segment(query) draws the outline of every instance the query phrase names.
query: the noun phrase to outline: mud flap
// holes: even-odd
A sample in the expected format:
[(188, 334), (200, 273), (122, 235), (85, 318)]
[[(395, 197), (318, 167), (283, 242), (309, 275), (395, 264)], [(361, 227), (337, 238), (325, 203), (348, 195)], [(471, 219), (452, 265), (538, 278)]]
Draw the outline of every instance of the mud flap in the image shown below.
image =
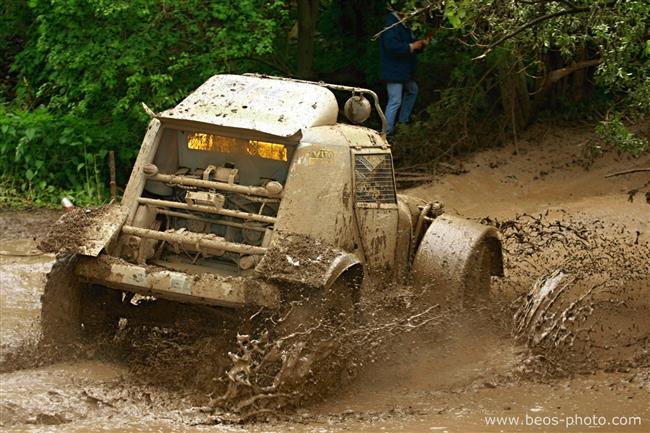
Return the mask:
[(503, 276), (503, 262), (501, 244), (496, 229), (458, 217), (444, 214), (436, 218), (427, 230), (417, 250), (412, 267), (414, 284), (419, 287), (424, 287), (432, 296), (433, 300), (447, 302), (463, 302), (464, 297), (476, 295), (481, 296), (486, 295), (489, 290), (490, 276)]
[(126, 220), (129, 210), (124, 206), (114, 204), (94, 209), (77, 208), (72, 212), (64, 214), (54, 225), (39, 246), (42, 251), (52, 253), (76, 254), (95, 257), (105, 248), (118, 233)]

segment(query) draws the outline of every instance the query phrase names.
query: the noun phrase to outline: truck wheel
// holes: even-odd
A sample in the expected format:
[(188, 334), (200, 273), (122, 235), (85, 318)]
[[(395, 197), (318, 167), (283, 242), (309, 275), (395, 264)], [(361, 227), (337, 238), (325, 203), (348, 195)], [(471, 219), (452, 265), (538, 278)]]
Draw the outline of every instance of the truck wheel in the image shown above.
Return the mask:
[(91, 285), (81, 282), (75, 274), (76, 256), (65, 256), (57, 259), (51, 270), (48, 274), (43, 294), (41, 298), (41, 322), (43, 342), (57, 346), (78, 342), (81, 337), (92, 338), (102, 333), (107, 333), (116, 329), (119, 318), (119, 306), (121, 302), (121, 292), (96, 285)]
[[(276, 330), (279, 339), (311, 330), (305, 336), (299, 336), (288, 345), (282, 349), (283, 361), (279, 364), (274, 381), (281, 384), (282, 392), (297, 393), (303, 403), (321, 399), (336, 389), (348, 376), (348, 359), (341, 351), (340, 342), (337, 338), (355, 319), (355, 292), (347, 281), (341, 278), (326, 291), (315, 294), (295, 305)], [(326, 325), (318, 327), (319, 323)]]
[(339, 277), (335, 282), (324, 294), (322, 301), (325, 311), (325, 319), (332, 321), (333, 325), (339, 326), (354, 322), (356, 321), (358, 301), (358, 289), (343, 277)]
[(503, 261), (501, 244), (497, 231), (491, 227), (450, 215), (441, 215), (432, 222), (419, 245), (412, 264), (414, 286), (423, 288), (423, 300), (432, 304), (465, 306), (474, 304), (488, 296), (492, 275), (503, 276)]
[(82, 288), (80, 299), (80, 311), (82, 334), (83, 338), (94, 338), (103, 334), (107, 335), (115, 332), (119, 321), (122, 302), (122, 292), (99, 285), (92, 285), (88, 284)]
[(75, 341), (79, 338), (81, 331), (81, 324), (80, 305), (82, 284), (75, 275), (74, 270), (77, 260), (75, 255), (58, 257), (47, 277), (46, 283), (41, 300), (41, 324), (43, 341), (49, 344), (58, 345), (64, 345)]

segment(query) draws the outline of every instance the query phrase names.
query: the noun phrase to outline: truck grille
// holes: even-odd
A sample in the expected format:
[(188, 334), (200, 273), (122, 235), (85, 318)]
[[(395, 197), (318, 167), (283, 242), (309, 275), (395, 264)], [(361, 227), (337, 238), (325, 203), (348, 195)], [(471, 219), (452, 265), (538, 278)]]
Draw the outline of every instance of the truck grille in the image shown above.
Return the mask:
[(396, 203), (396, 195), (392, 163), (391, 158), (389, 154), (357, 154), (355, 157), (355, 195), (357, 203)]

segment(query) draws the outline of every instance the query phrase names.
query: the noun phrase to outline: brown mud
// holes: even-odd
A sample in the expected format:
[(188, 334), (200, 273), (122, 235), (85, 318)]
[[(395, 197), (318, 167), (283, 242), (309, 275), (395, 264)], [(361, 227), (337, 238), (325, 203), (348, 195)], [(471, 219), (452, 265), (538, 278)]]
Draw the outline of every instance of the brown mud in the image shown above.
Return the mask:
[(317, 288), (327, 270), (327, 264), (334, 260), (338, 251), (332, 245), (301, 235), (279, 232), (275, 235), (283, 238), (283, 242), (270, 247), (257, 269), (265, 278), (282, 282), (298, 283)]
[(46, 253), (64, 254), (80, 253), (87, 254), (92, 251), (91, 255), (96, 255), (115, 233), (126, 217), (126, 210), (117, 205), (110, 204), (94, 208), (75, 208), (69, 212), (64, 214), (54, 222), (47, 234), (40, 239), (39, 248)]
[[(584, 170), (585, 142), (593, 139), (588, 129), (553, 129), (537, 126), (520, 140), (518, 156), (509, 148), (486, 151), (464, 161), (467, 174), (445, 176), (435, 183), (416, 188), (409, 193), (446, 202), (448, 211), (495, 225), (503, 234), (506, 278), (493, 281), (493, 303), (470, 312), (424, 305), (408, 289), (388, 287), (385, 303), (364, 311), (362, 320), (352, 323), (310, 321), (286, 336), (275, 335), (266, 321), (280, 318), (261, 318), (254, 327), (222, 321), (176, 323), (174, 327), (131, 325), (76, 347), (63, 356), (40, 352), (38, 319), (44, 275), (52, 265), (52, 256), (39, 255), (32, 240), (18, 241), (29, 222), (29, 215), (0, 215), (5, 228), (0, 255), (0, 316), (2, 347), (0, 357), (0, 426), (3, 431), (112, 432), (143, 431), (219, 432), (246, 431), (346, 432), (403, 431), (413, 432), (546, 431), (646, 431), (650, 423), (650, 336), (649, 311), (650, 265), (650, 206), (645, 199), (650, 177), (643, 173), (605, 178), (606, 173), (650, 165), (650, 155), (635, 159), (610, 153), (592, 163), (591, 171)], [(508, 416), (573, 417), (600, 416), (610, 424), (602, 426), (488, 425), (485, 416)], [(612, 418), (639, 417), (639, 424), (613, 427)], [(317, 371), (334, 359), (335, 371)], [(318, 403), (314, 397), (325, 391), (330, 396)]]
[(51, 209), (33, 209), (25, 211), (4, 210), (0, 208), (0, 231), (2, 234), (1, 239), (3, 243), (7, 241), (15, 240), (19, 240), (23, 241), (28, 240), (42, 239), (48, 232), (51, 226), (61, 215), (62, 211)]

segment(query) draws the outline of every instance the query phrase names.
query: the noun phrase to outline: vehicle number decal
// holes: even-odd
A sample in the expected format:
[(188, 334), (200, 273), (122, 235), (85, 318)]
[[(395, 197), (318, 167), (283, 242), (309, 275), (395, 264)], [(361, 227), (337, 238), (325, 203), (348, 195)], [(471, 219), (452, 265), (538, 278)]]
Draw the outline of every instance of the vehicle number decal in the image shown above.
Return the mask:
[(330, 150), (322, 149), (314, 150), (309, 153), (309, 164), (322, 163), (326, 163), (332, 160), (334, 156), (334, 152)]

